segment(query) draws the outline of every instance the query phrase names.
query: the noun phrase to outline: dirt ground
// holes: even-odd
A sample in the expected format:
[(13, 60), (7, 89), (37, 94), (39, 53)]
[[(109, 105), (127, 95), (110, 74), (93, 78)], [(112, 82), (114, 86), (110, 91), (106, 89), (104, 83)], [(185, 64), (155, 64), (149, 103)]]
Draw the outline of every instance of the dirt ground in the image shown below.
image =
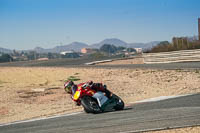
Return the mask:
[[(196, 93), (200, 92), (200, 70), (156, 70), (144, 69), (146, 70), (138, 69), (124, 69), (82, 68), (58, 68), (54, 67), (50, 68), (38, 68), (6, 67), (0, 67), (0, 124), (21, 120), (50, 116), (59, 114), (63, 114), (71, 112), (81, 111), (83, 108), (75, 106), (75, 105), (71, 99), (65, 92), (63, 88), (64, 81), (70, 76), (76, 76), (81, 79), (75, 83), (86, 82), (84, 81), (92, 80), (95, 82), (101, 82), (107, 85), (109, 89), (121, 97), (125, 102), (127, 104), (143, 99), (161, 96), (178, 95), (183, 94)], [(195, 130), (200, 132), (200, 127), (186, 129), (184, 131), (191, 131)], [(175, 130), (170, 130), (170, 132), (178, 133), (183, 131), (183, 129), (179, 129)], [(168, 133), (169, 131), (162, 131)]]

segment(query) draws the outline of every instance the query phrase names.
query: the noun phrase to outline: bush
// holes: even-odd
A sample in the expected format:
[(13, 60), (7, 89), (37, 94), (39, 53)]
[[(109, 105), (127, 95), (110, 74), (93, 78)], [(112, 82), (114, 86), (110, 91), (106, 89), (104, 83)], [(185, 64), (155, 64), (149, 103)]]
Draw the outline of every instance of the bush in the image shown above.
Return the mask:
[(77, 58), (81, 56), (77, 53), (68, 53), (64, 55), (61, 55), (62, 58)]
[(115, 53), (117, 51), (117, 47), (113, 45), (108, 44), (104, 44), (104, 45), (100, 47), (100, 51), (108, 53)]
[(99, 59), (105, 57), (105, 55), (104, 54), (100, 52), (97, 52), (89, 55), (90, 58)]
[(146, 53), (150, 53), (163, 52), (175, 51), (182, 50), (197, 49), (200, 49), (200, 41), (196, 40), (190, 41), (186, 38), (185, 37), (183, 38), (173, 38), (173, 43), (170, 43), (167, 41), (160, 42), (157, 46), (155, 46), (151, 49), (147, 50)]
[(0, 56), (0, 63), (5, 62), (9, 62), (13, 61), (13, 58), (8, 54), (4, 54)]

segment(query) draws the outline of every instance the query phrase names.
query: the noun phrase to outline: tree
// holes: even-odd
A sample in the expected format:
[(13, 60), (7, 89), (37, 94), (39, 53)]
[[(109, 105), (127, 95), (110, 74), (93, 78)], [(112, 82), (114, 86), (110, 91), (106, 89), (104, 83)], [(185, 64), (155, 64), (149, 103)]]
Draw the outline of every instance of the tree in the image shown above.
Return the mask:
[(174, 49), (171, 49), (170, 45), (171, 47), (171, 44), (167, 41), (163, 41), (161, 42), (156, 46), (152, 48), (150, 52), (166, 52)]
[(117, 51), (117, 47), (113, 45), (108, 44), (104, 44), (104, 45), (100, 47), (100, 51), (108, 53), (115, 53)]
[(27, 55), (28, 60), (35, 60), (39, 58), (39, 54), (34, 51), (30, 51)]
[(121, 50), (127, 49), (125, 47), (121, 46), (117, 47), (118, 52), (119, 51), (123, 51)]
[(100, 52), (95, 52), (97, 53), (93, 53), (88, 56), (95, 59), (99, 59), (105, 57), (105, 55), (104, 54)]
[(9, 62), (13, 61), (13, 58), (8, 54), (2, 54), (4, 55), (0, 56), (0, 63), (5, 62)]
[(13, 51), (13, 55), (16, 56), (20, 56), (20, 53), (14, 49)]
[(79, 58), (81, 56), (77, 53), (68, 53), (64, 55), (61, 55), (62, 58)]
[(136, 49), (132, 48), (127, 48), (127, 52), (137, 52)]
[(52, 53), (48, 53), (47, 55), (48, 59), (53, 59), (54, 57)]

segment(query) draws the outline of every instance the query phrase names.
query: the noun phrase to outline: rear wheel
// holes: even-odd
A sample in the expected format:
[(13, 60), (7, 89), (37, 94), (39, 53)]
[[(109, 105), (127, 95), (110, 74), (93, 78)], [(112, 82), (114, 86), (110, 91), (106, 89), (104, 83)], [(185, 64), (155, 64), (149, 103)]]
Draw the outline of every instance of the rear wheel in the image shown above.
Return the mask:
[(101, 113), (102, 112), (96, 100), (90, 96), (85, 96), (81, 99), (81, 103), (84, 108), (85, 112), (88, 113)]

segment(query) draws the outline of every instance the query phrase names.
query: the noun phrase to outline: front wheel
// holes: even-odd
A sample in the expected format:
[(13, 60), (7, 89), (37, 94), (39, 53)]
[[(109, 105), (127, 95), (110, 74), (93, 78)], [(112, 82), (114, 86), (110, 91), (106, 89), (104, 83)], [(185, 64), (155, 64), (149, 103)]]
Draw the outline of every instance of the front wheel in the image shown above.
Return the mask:
[(102, 112), (96, 100), (90, 96), (85, 96), (81, 99), (81, 103), (84, 108), (85, 112), (88, 113), (101, 113)]
[(119, 97), (117, 95), (113, 94), (112, 96), (116, 103), (115, 107), (113, 108), (116, 110), (123, 110), (124, 108), (124, 104), (123, 100)]

